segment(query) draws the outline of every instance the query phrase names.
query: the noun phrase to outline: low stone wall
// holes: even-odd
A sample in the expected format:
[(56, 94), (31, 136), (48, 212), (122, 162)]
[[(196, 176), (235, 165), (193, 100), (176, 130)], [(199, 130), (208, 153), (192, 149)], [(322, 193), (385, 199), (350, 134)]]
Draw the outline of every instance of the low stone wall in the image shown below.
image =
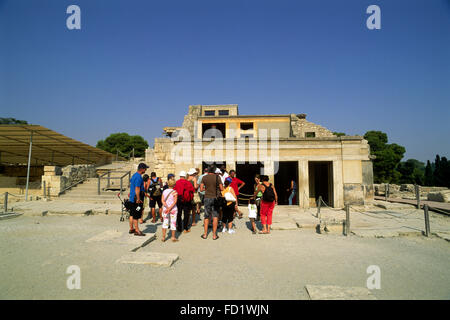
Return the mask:
[(46, 194), (52, 197), (57, 197), (61, 191), (79, 181), (83, 180), (87, 178), (96, 177), (95, 166), (93, 165), (70, 165), (62, 168), (55, 166), (44, 166), (44, 174), (42, 177), (42, 182), (41, 189), (45, 185), (47, 190)]
[[(444, 199), (448, 199), (447, 193), (450, 193), (449, 189), (445, 187), (436, 187), (420, 186), (419, 191), (421, 199), (426, 200), (444, 202), (449, 202)], [(414, 184), (405, 184), (399, 185), (393, 184), (389, 184), (389, 196), (392, 197), (408, 199), (412, 199), (416, 198), (415, 189)], [(385, 196), (386, 188), (386, 184), (374, 184), (375, 194), (377, 196)]]

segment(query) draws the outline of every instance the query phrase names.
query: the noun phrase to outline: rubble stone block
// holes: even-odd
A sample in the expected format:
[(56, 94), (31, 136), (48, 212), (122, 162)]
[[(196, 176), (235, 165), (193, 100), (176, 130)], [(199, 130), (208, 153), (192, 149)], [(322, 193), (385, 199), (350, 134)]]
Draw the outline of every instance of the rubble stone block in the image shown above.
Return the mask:
[(428, 193), (427, 198), (427, 200), (432, 201), (449, 203), (450, 201), (450, 190), (443, 190), (445, 191), (433, 192)]

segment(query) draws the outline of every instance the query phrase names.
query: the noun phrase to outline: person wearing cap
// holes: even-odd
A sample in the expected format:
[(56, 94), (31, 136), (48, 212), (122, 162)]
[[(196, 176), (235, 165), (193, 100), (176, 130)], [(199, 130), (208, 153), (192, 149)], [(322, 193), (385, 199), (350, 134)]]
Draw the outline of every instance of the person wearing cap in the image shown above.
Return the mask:
[(141, 219), (143, 210), (143, 203), (145, 192), (144, 186), (144, 182), (142, 176), (146, 171), (147, 168), (150, 168), (144, 163), (140, 163), (138, 166), (137, 171), (130, 180), (130, 189), (129, 200), (132, 204), (132, 207), (130, 211), (130, 229), (129, 233), (138, 236), (144, 236), (146, 235), (139, 230), (139, 219)]
[(200, 191), (205, 191), (204, 204), (204, 234), (201, 235), (202, 239), (206, 239), (208, 234), (208, 230), (209, 222), (212, 218), (213, 224), (213, 240), (217, 240), (219, 238), (217, 235), (217, 229), (219, 213), (219, 208), (218, 197), (220, 196), (220, 192), (224, 189), (220, 178), (216, 173), (215, 175), (216, 169), (215, 165), (210, 165), (208, 169), (208, 174), (203, 177), (200, 187)]
[(193, 185), (186, 179), (187, 175), (185, 171), (181, 171), (179, 174), (180, 179), (176, 181), (174, 188), (178, 195), (177, 204), (178, 211), (177, 218), (177, 231), (186, 233), (190, 232), (190, 213), (192, 209), (192, 204), (194, 189)]
[(163, 222), (162, 209), (162, 203), (161, 199), (162, 193), (162, 183), (161, 178), (157, 177), (156, 172), (152, 172), (150, 178), (150, 184), (148, 187), (148, 192), (150, 196), (150, 204), (149, 204), (151, 212), (152, 218), (152, 223), (156, 223), (156, 203), (158, 206), (158, 213), (162, 223)]

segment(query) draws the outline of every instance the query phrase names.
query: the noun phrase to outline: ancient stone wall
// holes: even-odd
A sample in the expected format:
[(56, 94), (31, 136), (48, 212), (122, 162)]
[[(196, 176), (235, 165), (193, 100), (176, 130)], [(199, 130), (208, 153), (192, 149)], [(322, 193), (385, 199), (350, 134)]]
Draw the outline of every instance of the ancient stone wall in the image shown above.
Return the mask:
[(295, 137), (304, 138), (307, 131), (308, 132), (315, 132), (315, 137), (332, 137), (334, 136), (332, 132), (324, 127), (313, 123), (306, 120), (306, 114), (300, 114), (296, 115), (291, 113), (291, 124), (292, 136)]
[(197, 119), (201, 114), (201, 109), (202, 111), (201, 105), (190, 105), (189, 108), (188, 114), (184, 116), (184, 120), (182, 126), (182, 128), (186, 129), (191, 133), (191, 137), (195, 136), (194, 135), (195, 121), (196, 123)]
[(70, 186), (79, 181), (96, 176), (95, 169), (95, 165), (70, 165), (62, 168), (57, 166), (44, 166), (44, 174), (42, 177), (42, 183), (41, 188), (45, 186), (47, 190), (47, 194), (53, 197), (57, 197), (64, 189)]
[[(446, 193), (450, 192), (449, 188), (443, 187), (434, 187), (420, 186), (419, 191), (421, 200), (425, 200), (446, 202)], [(415, 188), (414, 184), (405, 184), (399, 185), (393, 184), (389, 184), (389, 197), (397, 198), (410, 199), (416, 199)], [(374, 184), (374, 190), (376, 196), (385, 196), (386, 188), (386, 184)]]
[(162, 177), (165, 180), (168, 174), (172, 173), (176, 174), (175, 169), (175, 164), (171, 157), (172, 148), (174, 147), (174, 142), (169, 138), (155, 138), (154, 148), (148, 148), (146, 151), (146, 157), (145, 159), (146, 163), (149, 167), (148, 172), (156, 172), (158, 176)]

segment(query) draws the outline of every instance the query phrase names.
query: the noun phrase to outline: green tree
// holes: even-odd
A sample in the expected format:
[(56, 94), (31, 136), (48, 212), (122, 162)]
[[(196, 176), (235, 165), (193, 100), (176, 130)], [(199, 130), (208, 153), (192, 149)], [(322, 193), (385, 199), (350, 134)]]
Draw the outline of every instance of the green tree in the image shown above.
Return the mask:
[(445, 156), (441, 158), (439, 155), (436, 155), (434, 166), (433, 177), (433, 185), (435, 186), (446, 187), (450, 187), (450, 163)]
[(432, 186), (433, 184), (433, 170), (431, 164), (429, 160), (427, 160), (427, 164), (425, 168), (424, 181), (424, 185), (427, 186)]
[(331, 132), (338, 137), (342, 136), (346, 136), (346, 134), (342, 132)]
[(113, 133), (105, 139), (98, 141), (96, 147), (114, 154), (119, 150), (119, 156), (129, 155), (134, 147), (134, 155), (137, 157), (142, 157), (145, 155), (145, 151), (149, 146), (147, 141), (142, 137), (138, 135), (131, 136), (127, 133)]
[(434, 163), (433, 180), (433, 186), (441, 186), (441, 160), (439, 155), (436, 155)]
[(402, 174), (396, 170), (397, 167), (406, 151), (404, 147), (394, 143), (388, 144), (388, 139), (387, 134), (380, 131), (368, 131), (363, 137), (368, 141), (371, 150), (371, 154), (376, 156), (373, 162), (374, 180), (375, 183), (399, 183)]
[(450, 162), (446, 157), (442, 157), (441, 160), (442, 161), (441, 166), (441, 171), (443, 186), (450, 188)]
[(401, 175), (399, 183), (405, 183), (423, 185), (424, 183), (425, 167), (424, 163), (419, 161), (415, 159), (409, 159), (404, 162), (400, 162), (397, 168)]
[(0, 124), (28, 124), (28, 122), (24, 120), (18, 120), (14, 118), (0, 118)]

